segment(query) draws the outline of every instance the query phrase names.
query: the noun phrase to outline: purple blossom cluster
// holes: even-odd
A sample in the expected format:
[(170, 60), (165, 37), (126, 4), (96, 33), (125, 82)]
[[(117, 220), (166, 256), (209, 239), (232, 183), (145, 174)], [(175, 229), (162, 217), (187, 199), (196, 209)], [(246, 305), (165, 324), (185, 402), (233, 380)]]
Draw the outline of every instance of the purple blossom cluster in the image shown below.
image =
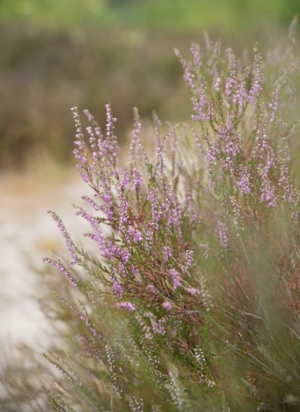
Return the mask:
[[(193, 61), (188, 63), (180, 56), (181, 61), (185, 74), (185, 79), (193, 95), (193, 120), (199, 122), (203, 131), (208, 124), (207, 131), (202, 133), (202, 139), (206, 144), (206, 148), (202, 143), (201, 150), (205, 158), (209, 189), (214, 191), (218, 196), (222, 196), (223, 189), (219, 182), (231, 186), (231, 190), (242, 196), (259, 196), (260, 202), (265, 204), (269, 207), (275, 207), (278, 203), (279, 199), (291, 203), (296, 207), (297, 194), (291, 183), (287, 181), (289, 158), (288, 140), (287, 135), (291, 132), (284, 118), (284, 105), (280, 106), (280, 94), (289, 83), (289, 77), (299, 70), (299, 63), (297, 59), (293, 60), (291, 48), (289, 51), (289, 68), (279, 75), (267, 99), (263, 88), (269, 81), (265, 72), (261, 56), (256, 46), (254, 48), (254, 57), (253, 62), (238, 60), (231, 49), (226, 50), (226, 59), (222, 63), (219, 45), (207, 42), (207, 51), (201, 53), (199, 48), (192, 47)], [(283, 139), (279, 141), (274, 138), (274, 122), (277, 128), (276, 136), (282, 133)], [(291, 93), (292, 84), (289, 84), (289, 93)], [(278, 151), (285, 155), (277, 156)], [(250, 137), (245, 139), (245, 134)], [(280, 60), (276, 64), (281, 65)], [(244, 129), (247, 122), (247, 130)]]
[(70, 254), (72, 258), (72, 263), (74, 264), (78, 263), (79, 260), (78, 255), (78, 250), (72, 240), (67, 230), (62, 221), (56, 213), (51, 211), (47, 211), (52, 217), (56, 223), (60, 232), (60, 233), (65, 240), (65, 243)]
[[(141, 141), (142, 126), (136, 108), (134, 112), (134, 122), (128, 167), (118, 168), (118, 142), (114, 132), (115, 119), (112, 114), (111, 107), (106, 105), (106, 129), (104, 134), (92, 115), (86, 109), (85, 114), (90, 124), (86, 129), (90, 148), (86, 144), (79, 115), (76, 106), (72, 109), (76, 132), (74, 156), (79, 162), (77, 166), (84, 181), (88, 182), (94, 192), (94, 199), (83, 196), (93, 213), (80, 208), (76, 213), (90, 223), (91, 232), (84, 235), (96, 242), (101, 262), (111, 274), (105, 281), (115, 296), (117, 306), (131, 310), (136, 309), (138, 303), (129, 301), (137, 297), (137, 292), (157, 300), (165, 310), (171, 310), (170, 295), (174, 296), (196, 269), (194, 262), (194, 251), (186, 248), (182, 230), (184, 219), (188, 218), (196, 229), (202, 220), (201, 207), (198, 198), (199, 184), (193, 175), (197, 161), (190, 167), (177, 157), (179, 146), (184, 152), (184, 138), (173, 127), (163, 136), (161, 121), (154, 115), (156, 145), (154, 162), (147, 156)], [(188, 125), (188, 130), (192, 132), (197, 149), (205, 166), (208, 187), (203, 186), (204, 197), (217, 196), (225, 209), (225, 216), (233, 215), (235, 228), (241, 227), (242, 212), (239, 206), (239, 196), (244, 198), (257, 197), (270, 208), (276, 206), (281, 199), (294, 205), (298, 196), (289, 176), (289, 155), (286, 137), (280, 143), (272, 140), (271, 124), (275, 121), (282, 130), (287, 129), (280, 117), (280, 90), (288, 79), (282, 75), (270, 94), (271, 102), (265, 106), (262, 95), (266, 80), (261, 56), (255, 47), (253, 63), (238, 61), (231, 49), (226, 50), (226, 57), (222, 63), (220, 45), (207, 41), (205, 54), (194, 44), (191, 49), (193, 61), (188, 63), (177, 53), (184, 69), (184, 77), (192, 92), (193, 120), (200, 123), (200, 131)], [(51, 212), (66, 242), (74, 263), (79, 263), (84, 256), (75, 246), (59, 217)], [(230, 226), (218, 219), (215, 225), (222, 251), (228, 250)], [(251, 142), (242, 138), (245, 133), (242, 120), (247, 117)], [(197, 246), (204, 251), (204, 257), (208, 259), (209, 245), (204, 241)], [(192, 285), (185, 290), (192, 296), (198, 295), (198, 288)], [(150, 256), (146, 266), (140, 256)], [(181, 173), (180, 184), (175, 183)], [(167, 234), (168, 242), (161, 240)], [(180, 194), (183, 188), (185, 195)], [(185, 167), (185, 175), (181, 172)]]
[(165, 246), (163, 248), (164, 259), (167, 261), (171, 258), (172, 258), (172, 252), (170, 248), (171, 247)]
[(78, 282), (75, 279), (69, 272), (61, 263), (49, 258), (44, 258), (43, 261), (49, 264), (59, 270), (65, 277), (69, 279), (70, 283), (74, 286), (78, 286)]
[(126, 309), (130, 311), (135, 311), (136, 308), (135, 307), (131, 302), (118, 302), (117, 304), (116, 302), (116, 306), (119, 308), (123, 308)]
[(228, 242), (229, 242), (227, 230), (226, 225), (219, 220), (218, 225), (218, 234), (221, 247), (226, 250), (228, 246)]
[(180, 286), (181, 286), (181, 282), (180, 275), (175, 269), (171, 269), (170, 271), (169, 269), (169, 273), (172, 279), (173, 283), (173, 285), (174, 289), (175, 289)]
[[(292, 177), (293, 137), (299, 130), (299, 121), (291, 125), (286, 118), (286, 107), (281, 100), (282, 92), (294, 97), (293, 84), (288, 77), (300, 72), (300, 64), (292, 59), (292, 48), (288, 49), (289, 70), (283, 72), (273, 61), (279, 74), (277, 81), (271, 81), (258, 49), (254, 48), (253, 62), (237, 58), (231, 49), (227, 49), (223, 59), (219, 43), (214, 44), (206, 37), (206, 52), (194, 44), (191, 49), (193, 61), (187, 62), (177, 53), (183, 67), (185, 79), (192, 93), (193, 120), (196, 124), (165, 128), (154, 114), (154, 133), (155, 147), (149, 155), (142, 143), (143, 128), (136, 108), (127, 166), (120, 166), (117, 137), (113, 134), (115, 121), (110, 105), (106, 105), (106, 127), (103, 133), (91, 113), (84, 111), (89, 124), (84, 134), (77, 108), (72, 109), (76, 132), (74, 153), (81, 176), (93, 190), (93, 197), (83, 196), (88, 208), (78, 208), (76, 213), (90, 224), (90, 232), (83, 235), (96, 245), (92, 256), (75, 246), (61, 220), (54, 212), (50, 212), (64, 239), (74, 264), (81, 266), (95, 280), (91, 283), (63, 266), (61, 262), (46, 258), (46, 262), (58, 269), (85, 297), (89, 310), (78, 300), (76, 306), (59, 297), (86, 330), (78, 338), (81, 348), (93, 359), (87, 373), (107, 386), (110, 394), (109, 405), (114, 401), (120, 410), (141, 410), (167, 410), (171, 404), (180, 410), (195, 410), (199, 403), (191, 403), (204, 388), (212, 391), (216, 385), (222, 400), (234, 396), (226, 386), (234, 359), (239, 359), (236, 377), (242, 375), (241, 386), (250, 375), (258, 379), (267, 374), (267, 384), (278, 377), (272, 352), (266, 353), (278, 337), (268, 340), (272, 322), (262, 306), (267, 302), (275, 302), (274, 296), (286, 299), (273, 313), (284, 313), (285, 336), (295, 340), (298, 336), (287, 316), (289, 308), (298, 323), (300, 313), (298, 272), (299, 224), (299, 192)], [(139, 398), (138, 386), (149, 381), (149, 376), (154, 380), (153, 391), (162, 398), (168, 397), (165, 409)], [(126, 370), (133, 370), (134, 392), (130, 386)], [(280, 375), (278, 388), (288, 380)], [(105, 325), (105, 317), (111, 309), (112, 317)], [(278, 222), (286, 218), (282, 233)], [(112, 325), (119, 325), (121, 330), (111, 331)], [(247, 366), (245, 374), (241, 366), (244, 359)], [(266, 329), (260, 329), (266, 315)], [(256, 284), (263, 285), (257, 294)], [(248, 395), (248, 386), (243, 387)]]
[[(88, 137), (89, 145), (85, 144), (82, 126), (76, 106), (72, 109), (76, 130), (76, 135), (74, 155), (79, 162), (77, 166), (84, 181), (88, 182), (94, 192), (94, 198), (83, 196), (90, 209), (78, 208), (76, 214), (89, 222), (91, 231), (83, 235), (96, 243), (98, 252), (99, 266), (104, 272), (101, 276), (103, 282), (113, 294), (117, 307), (135, 311), (139, 305), (136, 299), (140, 295), (144, 295), (156, 301), (157, 308), (162, 307), (169, 312), (173, 306), (168, 301), (182, 286), (183, 279), (191, 276), (191, 272), (196, 269), (193, 264), (194, 252), (178, 246), (184, 244), (182, 228), (184, 215), (192, 213), (195, 221), (197, 207), (194, 192), (197, 186), (191, 181), (191, 177), (186, 176), (188, 192), (184, 199), (172, 181), (181, 166), (176, 160), (176, 154), (171, 138), (173, 138), (177, 148), (179, 136), (173, 127), (166, 136), (162, 136), (160, 121), (155, 116), (156, 142), (155, 160), (151, 161), (145, 153), (140, 139), (141, 129), (138, 112), (134, 111), (135, 122), (130, 150), (130, 159), (127, 167), (118, 168), (118, 148), (117, 139), (113, 133), (115, 120), (112, 115), (111, 108), (106, 105), (106, 133), (104, 134), (92, 115), (87, 110), (84, 112), (90, 124), (86, 129)], [(85, 264), (87, 257), (85, 253), (75, 247), (63, 224), (56, 214), (51, 213), (58, 225), (74, 261), (80, 264)], [(166, 159), (170, 151), (173, 157), (171, 168)], [(167, 244), (161, 241), (161, 237), (166, 232), (169, 239)], [(145, 256), (148, 262), (144, 264), (140, 256)], [(163, 327), (158, 322), (157, 330), (163, 331)]]
[(162, 306), (165, 310), (170, 311), (172, 308), (172, 306), (170, 302), (166, 301), (167, 302), (163, 302), (162, 305)]

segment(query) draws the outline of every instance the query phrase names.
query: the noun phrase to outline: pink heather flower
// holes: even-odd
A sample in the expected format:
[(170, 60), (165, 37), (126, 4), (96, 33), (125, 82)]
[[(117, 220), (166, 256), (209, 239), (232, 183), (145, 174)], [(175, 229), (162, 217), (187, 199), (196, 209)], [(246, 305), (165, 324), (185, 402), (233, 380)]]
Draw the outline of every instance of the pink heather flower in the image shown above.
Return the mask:
[(97, 332), (90, 322), (87, 316), (85, 316), (81, 315), (80, 318), (85, 324), (91, 332), (95, 338), (99, 340), (102, 339), (101, 335), (97, 333)]
[(269, 104), (270, 114), (270, 122), (273, 122), (275, 119), (276, 113), (278, 109), (278, 102), (281, 86), (282, 85), (278, 84), (275, 90), (272, 94), (271, 100), (273, 101)]
[(136, 308), (135, 307), (132, 303), (128, 302), (119, 302), (121, 303), (116, 303), (116, 305), (118, 308), (122, 308), (126, 309), (130, 311), (135, 311)]
[(128, 229), (128, 233), (129, 233), (131, 237), (132, 236), (134, 242), (136, 243), (144, 239), (143, 238), (143, 237), (140, 231), (131, 227)]
[(193, 56), (193, 60), (196, 67), (200, 67), (202, 63), (201, 62), (201, 57), (200, 46), (194, 43), (193, 43), (190, 49), (191, 52)]
[(100, 209), (100, 207), (91, 199), (87, 196), (82, 196), (82, 199), (86, 200), (89, 204), (95, 211), (99, 211)]
[(122, 177), (120, 185), (122, 189), (127, 187), (130, 181), (130, 177), (129, 172), (128, 170), (123, 170), (122, 175)]
[(170, 302), (166, 301), (162, 303), (162, 306), (165, 310), (170, 311), (172, 308), (172, 306)]
[(131, 269), (133, 273), (133, 274), (137, 276), (141, 274), (140, 273), (137, 267), (133, 265), (132, 264)]
[(249, 174), (248, 174), (244, 171), (238, 183), (239, 188), (242, 195), (249, 194), (250, 194), (251, 191), (250, 186), (250, 178)]
[(114, 279), (112, 280), (113, 284), (112, 284), (115, 295), (119, 298), (122, 298), (123, 293), (123, 289), (121, 285)]
[(78, 286), (78, 283), (73, 277), (60, 262), (54, 261), (53, 259), (47, 258), (43, 258), (43, 261), (46, 262), (56, 268), (68, 278), (70, 282), (73, 286)]
[(174, 269), (171, 269), (169, 272), (170, 276), (171, 276), (173, 281), (173, 285), (174, 289), (175, 289), (180, 286), (181, 286), (180, 279), (181, 281), (179, 273)]
[(187, 288), (187, 290), (190, 294), (194, 295), (198, 294), (199, 295), (201, 294), (201, 290), (197, 288)]
[(157, 189), (153, 189), (148, 196), (147, 200), (150, 202), (151, 202), (151, 210), (152, 220), (151, 224), (154, 230), (159, 230), (159, 222), (162, 217), (162, 211), (158, 201), (158, 198)]
[(164, 335), (166, 332), (165, 327), (164, 329), (163, 323), (165, 323), (165, 319), (160, 319), (158, 322), (157, 329), (158, 333), (162, 335)]
[(133, 181), (135, 189), (137, 189), (137, 188), (142, 186), (143, 181), (143, 177), (141, 173), (135, 168), (133, 168)]
[(165, 202), (163, 202), (161, 206), (168, 212), (168, 229), (170, 232), (171, 228), (176, 228), (178, 233), (181, 234), (181, 230), (182, 212), (178, 199), (174, 192), (170, 190), (167, 190), (165, 194)]
[(199, 247), (205, 251), (203, 252), (206, 259), (208, 259), (209, 248), (207, 244), (199, 244)]
[(214, 83), (214, 87), (215, 91), (219, 93), (220, 91), (221, 79), (219, 76), (216, 80), (215, 85)]
[(249, 101), (253, 104), (262, 90), (263, 77), (262, 72), (262, 60), (261, 56), (258, 52), (256, 46), (255, 46), (254, 50), (255, 54), (254, 61), (254, 73), (251, 88), (249, 94)]
[(218, 233), (221, 246), (223, 249), (227, 249), (228, 244), (227, 229), (225, 225), (225, 224), (220, 221), (218, 223)]
[(87, 174), (81, 171), (80, 174), (80, 175), (82, 179), (85, 183), (89, 183), (89, 178)]
[(150, 284), (149, 283), (146, 287), (148, 291), (154, 294), (158, 294), (158, 290), (153, 286), (155, 285)]
[(166, 262), (167, 261), (169, 260), (170, 257), (171, 259), (172, 255), (173, 257), (171, 249), (168, 247), (163, 247), (164, 258)]
[(123, 277), (126, 277), (128, 273), (126, 267), (126, 266), (123, 262), (119, 262), (119, 268), (121, 273)]
[(185, 267), (188, 268), (192, 265), (193, 261), (194, 252), (191, 250), (187, 250), (185, 253)]
[(77, 249), (70, 237), (70, 236), (67, 230), (62, 221), (56, 213), (49, 210), (47, 213), (51, 214), (52, 217), (56, 223), (61, 234), (65, 240), (65, 243), (68, 250), (73, 260), (73, 264), (77, 264), (79, 260), (77, 256)]

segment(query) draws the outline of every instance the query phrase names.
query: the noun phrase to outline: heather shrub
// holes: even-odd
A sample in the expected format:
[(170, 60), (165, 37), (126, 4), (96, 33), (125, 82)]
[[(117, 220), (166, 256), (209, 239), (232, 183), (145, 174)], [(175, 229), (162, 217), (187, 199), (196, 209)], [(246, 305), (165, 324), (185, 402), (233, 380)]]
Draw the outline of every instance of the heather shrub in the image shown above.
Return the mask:
[(70, 285), (61, 293), (55, 290), (56, 305), (51, 309), (68, 327), (61, 332), (68, 349), (61, 344), (46, 357), (61, 373), (54, 383), (46, 383), (44, 389), (49, 407), (59, 411), (81, 410), (113, 411), (264, 411), (299, 410), (300, 365), (299, 288), (299, 193), (296, 176), (299, 127), (296, 82), (299, 75), (299, 58), (293, 54), (293, 23), (287, 43), (275, 49), (263, 60), (255, 45), (252, 58), (245, 55), (239, 60), (229, 48), (224, 54), (219, 43), (213, 44), (207, 37), (205, 47), (191, 46), (193, 60), (188, 62), (176, 51), (184, 70), (184, 76), (192, 95), (193, 123), (165, 127), (155, 115), (153, 134), (155, 149), (152, 153), (150, 144), (143, 146), (143, 128), (137, 110), (134, 111), (134, 123), (127, 164), (121, 165), (111, 106), (106, 105), (106, 130), (102, 131), (92, 115), (85, 111), (89, 125), (84, 134), (77, 108), (72, 109), (76, 129), (75, 154), (81, 178), (91, 187), (94, 197), (84, 196), (88, 208), (78, 208), (76, 213), (91, 225), (84, 248), (77, 247), (56, 212), (50, 212), (58, 226), (71, 256), (70, 264), (50, 258), (44, 260), (60, 271)]

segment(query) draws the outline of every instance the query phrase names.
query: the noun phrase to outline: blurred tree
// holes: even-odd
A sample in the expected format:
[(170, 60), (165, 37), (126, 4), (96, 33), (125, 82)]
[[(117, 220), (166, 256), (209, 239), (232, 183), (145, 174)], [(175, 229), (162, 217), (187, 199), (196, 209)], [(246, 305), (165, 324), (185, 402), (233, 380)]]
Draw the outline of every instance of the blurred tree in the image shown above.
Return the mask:
[[(131, 5), (134, 3), (138, 3), (137, 2), (136, 0), (108, 0), (108, 4), (113, 7), (122, 7), (126, 6)], [(140, 0), (140, 4), (142, 1)]]
[(281, 22), (285, 24), (290, 24), (291, 20), (295, 17), (293, 16), (297, 15), (299, 19), (300, 15), (300, 0), (287, 0), (282, 2), (281, 7), (281, 12), (279, 17), (280, 21)]
[(106, 8), (108, 0), (77, 0), (75, 7), (74, 4), (74, 0), (65, 0), (62, 2), (58, 0), (0, 0), (0, 20), (13, 19), (28, 19), (35, 23), (38, 22), (46, 25), (50, 23), (57, 24), (63, 23), (69, 25), (75, 23), (79, 25), (88, 20), (93, 21), (96, 17), (101, 18)]
[(234, 10), (236, 18), (236, 23), (237, 27), (244, 26), (245, 28), (245, 23), (248, 23), (250, 17), (252, 1), (251, 3), (249, 0), (242, 0), (244, 1), (236, 0), (232, 0), (232, 6)]

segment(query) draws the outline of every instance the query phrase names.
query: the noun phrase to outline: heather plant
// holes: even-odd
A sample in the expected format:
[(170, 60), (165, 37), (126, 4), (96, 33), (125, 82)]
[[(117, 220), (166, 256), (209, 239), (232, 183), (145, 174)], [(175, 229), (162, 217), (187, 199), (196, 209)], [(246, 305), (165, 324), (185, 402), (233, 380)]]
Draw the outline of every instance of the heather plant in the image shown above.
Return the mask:
[(88, 208), (78, 208), (76, 214), (90, 224), (90, 232), (84, 234), (87, 246), (80, 248), (74, 243), (60, 218), (51, 211), (71, 255), (71, 264), (48, 258), (44, 260), (60, 271), (70, 285), (63, 293), (53, 292), (57, 303), (52, 311), (68, 326), (62, 333), (68, 349), (58, 348), (45, 356), (61, 373), (61, 378), (43, 387), (50, 406), (56, 411), (208, 411), (297, 411), (300, 406), (299, 246), (300, 239), (299, 192), (296, 176), (299, 131), (297, 89), (300, 61), (294, 54), (294, 22), (287, 43), (269, 53), (264, 61), (255, 45), (252, 58), (246, 54), (239, 60), (230, 48), (223, 53), (219, 43), (214, 44), (206, 36), (205, 49), (192, 45), (192, 59), (189, 63), (176, 51), (183, 67), (185, 80), (192, 93), (193, 123), (166, 127), (154, 116), (154, 153), (142, 142), (144, 134), (138, 111), (134, 109), (134, 125), (127, 164), (121, 165), (111, 106), (106, 105), (106, 130), (102, 131), (92, 115), (85, 111), (89, 125), (84, 133), (77, 107), (72, 109), (76, 129), (75, 156), (81, 177), (91, 188), (94, 196), (83, 196)]

